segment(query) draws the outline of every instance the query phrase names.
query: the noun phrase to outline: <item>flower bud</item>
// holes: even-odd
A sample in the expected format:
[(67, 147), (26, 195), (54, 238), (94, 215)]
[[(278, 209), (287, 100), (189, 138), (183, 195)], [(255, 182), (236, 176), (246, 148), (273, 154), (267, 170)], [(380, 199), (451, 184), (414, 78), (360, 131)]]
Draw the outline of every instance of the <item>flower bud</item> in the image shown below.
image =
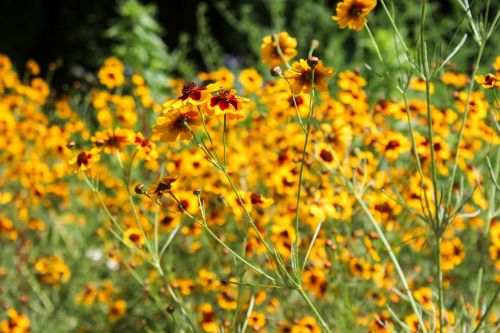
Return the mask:
[(320, 61), (318, 57), (314, 56), (309, 56), (311, 57), (308, 57), (307, 61), (308, 65), (312, 68), (316, 67), (316, 66), (319, 62)]
[(282, 77), (282, 71), (280, 67), (278, 66), (274, 67), (270, 70), (270, 72), (271, 76), (274, 77)]
[(135, 190), (136, 195), (137, 194), (144, 194), (145, 192), (145, 185), (141, 183), (141, 184), (136, 185), (134, 190)]

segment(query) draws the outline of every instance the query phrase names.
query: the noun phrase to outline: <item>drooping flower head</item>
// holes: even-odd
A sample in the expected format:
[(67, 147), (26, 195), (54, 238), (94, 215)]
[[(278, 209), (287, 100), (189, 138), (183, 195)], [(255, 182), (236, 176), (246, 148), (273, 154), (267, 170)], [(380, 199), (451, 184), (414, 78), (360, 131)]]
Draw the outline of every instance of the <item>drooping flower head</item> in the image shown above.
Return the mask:
[(303, 91), (308, 92), (311, 90), (313, 77), (312, 75), (314, 67), (314, 87), (318, 90), (322, 91), (327, 89), (327, 83), (326, 79), (333, 76), (335, 74), (332, 68), (326, 67), (325, 68), (321, 60), (318, 61), (312, 65), (304, 59), (300, 59), (298, 62), (294, 62), (291, 69), (285, 71), (285, 76), (289, 81), (292, 87), (293, 94), (298, 94)]
[(363, 29), (363, 27), (366, 22), (366, 17), (375, 7), (378, 1), (374, 0), (345, 0), (337, 4), (336, 11), (336, 15), (331, 18), (337, 22), (340, 28), (343, 29), (347, 27), (351, 29), (359, 31)]
[(153, 135), (157, 137), (164, 142), (175, 142), (180, 135), (180, 140), (189, 140), (192, 136), (191, 129), (193, 129), (201, 124), (201, 119), (198, 111), (193, 109), (191, 105), (187, 105), (177, 109), (173, 109), (163, 113), (163, 115), (158, 118), (153, 128)]
[(279, 66), (285, 63), (277, 51), (278, 46), (286, 61), (289, 61), (295, 57), (297, 53), (296, 46), (297, 48), (297, 40), (289, 35), (287, 32), (281, 32), (274, 39), (274, 36), (268, 36), (264, 37), (261, 46), (261, 52), (262, 62), (272, 67)]

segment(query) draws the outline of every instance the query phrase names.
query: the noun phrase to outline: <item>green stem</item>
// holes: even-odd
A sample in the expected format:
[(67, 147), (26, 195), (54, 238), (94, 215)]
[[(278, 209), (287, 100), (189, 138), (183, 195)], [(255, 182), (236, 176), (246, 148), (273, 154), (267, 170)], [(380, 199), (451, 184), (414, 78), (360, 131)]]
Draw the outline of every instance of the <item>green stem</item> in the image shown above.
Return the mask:
[(299, 287), (297, 290), (302, 297), (306, 302), (314, 313), (320, 322), (321, 325), (325, 331), (325, 332), (330, 333), (332, 332), (328, 326), (328, 325), (321, 315), (316, 307), (309, 298), (306, 293), (302, 288), (303, 287)]
[(444, 328), (444, 313), (443, 315), (444, 307), (444, 297), (443, 282), (442, 261), (441, 246), (442, 238), (439, 236), (436, 241), (437, 251), (437, 267), (438, 289), (438, 298), (439, 316), (439, 320), (440, 326), (439, 331), (442, 333)]
[(459, 133), (458, 139), (456, 144), (454, 162), (450, 178), (448, 193), (446, 200), (447, 205), (450, 201), (454, 182), (458, 165), (458, 161), (460, 152), (460, 148), (463, 136), (465, 125), (470, 108), (470, 102), (475, 80), (474, 79), (477, 73), (486, 43), (482, 42), (480, 46), (478, 55), (476, 59), (475, 63), (470, 80), (466, 101), (465, 108), (462, 118)]

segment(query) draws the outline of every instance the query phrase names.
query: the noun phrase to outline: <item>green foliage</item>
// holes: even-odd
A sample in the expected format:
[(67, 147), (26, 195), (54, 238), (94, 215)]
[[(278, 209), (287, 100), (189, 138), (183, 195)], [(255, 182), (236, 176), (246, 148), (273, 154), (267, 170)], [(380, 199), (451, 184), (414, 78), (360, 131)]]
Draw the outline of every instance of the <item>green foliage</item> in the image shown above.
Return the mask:
[(136, 0), (121, 0), (118, 9), (120, 16), (106, 32), (106, 36), (114, 41), (113, 53), (119, 57), (126, 65), (131, 67), (143, 74), (155, 97), (163, 96), (167, 89), (167, 79), (171, 74), (193, 75), (193, 66), (187, 60), (188, 45), (190, 38), (186, 35), (180, 35), (180, 47), (176, 50), (169, 53), (167, 47), (162, 39), (164, 31), (155, 18), (157, 10), (154, 5), (145, 5)]

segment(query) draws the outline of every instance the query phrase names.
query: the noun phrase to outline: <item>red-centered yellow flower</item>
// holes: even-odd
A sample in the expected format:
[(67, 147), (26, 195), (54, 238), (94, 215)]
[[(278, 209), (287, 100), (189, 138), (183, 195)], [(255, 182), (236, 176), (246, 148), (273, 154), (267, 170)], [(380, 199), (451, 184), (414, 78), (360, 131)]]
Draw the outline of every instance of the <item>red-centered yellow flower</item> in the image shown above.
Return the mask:
[(132, 247), (138, 247), (138, 248), (142, 247), (143, 244), (144, 246), (145, 240), (143, 236), (142, 235), (142, 231), (137, 228), (133, 227), (131, 228), (127, 228), (124, 233), (123, 237), (123, 241), (128, 245)]
[[(307, 92), (311, 91), (313, 77), (312, 76), (313, 70), (309, 62), (304, 59), (300, 59), (300, 61), (294, 62), (291, 69), (285, 71), (285, 76), (289, 81), (292, 87), (293, 94), (298, 94), (303, 91)], [(327, 83), (326, 79), (331, 77), (335, 74), (332, 68), (328, 67), (324, 67), (323, 63), (320, 59), (314, 67), (314, 88), (321, 91), (327, 90)]]
[(8, 319), (3, 320), (0, 324), (0, 329), (2, 333), (26, 333), (30, 331), (30, 320), (26, 316), (21, 313), (18, 313), (15, 309), (9, 308), (7, 312)]
[(85, 171), (91, 168), (94, 163), (100, 160), (99, 150), (95, 148), (88, 152), (82, 151), (80, 152), (69, 161), (70, 165), (74, 166), (74, 171), (76, 172), (81, 171)]
[(487, 89), (491, 89), (495, 87), (500, 87), (500, 72), (495, 75), (490, 73), (484, 76), (482, 75), (478, 75), (475, 77), (475, 81), (479, 83), (483, 88)]
[(211, 93), (216, 91), (222, 89), (221, 85), (216, 83), (205, 86), (199, 86), (193, 82), (188, 82), (182, 87), (181, 94), (178, 98), (167, 101), (164, 105), (165, 109), (178, 108), (189, 103), (196, 106), (200, 105), (204, 103), (212, 96)]
[(180, 135), (180, 140), (189, 140), (192, 136), (191, 129), (193, 129), (201, 124), (201, 119), (198, 111), (193, 109), (191, 106), (187, 105), (180, 108), (171, 110), (163, 113), (163, 115), (158, 118), (153, 128), (153, 135), (164, 142), (175, 142)]
[(115, 321), (119, 319), (125, 315), (127, 308), (127, 304), (125, 300), (121, 299), (112, 303), (111, 307), (110, 305), (108, 316), (111, 321)]
[(105, 86), (109, 89), (115, 88), (125, 83), (124, 67), (120, 60), (114, 57), (112, 57), (105, 60), (104, 66), (99, 70), (98, 74), (99, 82)]
[(209, 100), (208, 105), (208, 111), (217, 115), (227, 114), (228, 119), (243, 119), (245, 116), (242, 111), (243, 111), (244, 105), (248, 100), (245, 98), (237, 96), (235, 89), (229, 90), (221, 90), (214, 96)]
[(134, 133), (127, 129), (118, 128), (113, 129), (109, 129), (105, 131), (97, 132), (95, 134), (91, 139), (94, 144), (99, 148), (103, 149), (105, 153), (114, 153), (116, 150), (123, 151), (127, 145), (132, 143), (134, 138)]
[(296, 46), (297, 48), (297, 40), (289, 35), (287, 32), (281, 32), (275, 38), (272, 36), (264, 36), (261, 46), (261, 52), (262, 62), (272, 67), (279, 66), (285, 63), (277, 51), (278, 46), (283, 56), (286, 61), (289, 61), (295, 57), (297, 53)]
[(374, 0), (345, 0), (337, 4), (336, 11), (336, 15), (331, 18), (336, 21), (340, 28), (343, 29), (347, 27), (351, 29), (359, 31), (363, 29), (363, 27), (366, 22), (366, 17), (375, 7), (378, 1)]

